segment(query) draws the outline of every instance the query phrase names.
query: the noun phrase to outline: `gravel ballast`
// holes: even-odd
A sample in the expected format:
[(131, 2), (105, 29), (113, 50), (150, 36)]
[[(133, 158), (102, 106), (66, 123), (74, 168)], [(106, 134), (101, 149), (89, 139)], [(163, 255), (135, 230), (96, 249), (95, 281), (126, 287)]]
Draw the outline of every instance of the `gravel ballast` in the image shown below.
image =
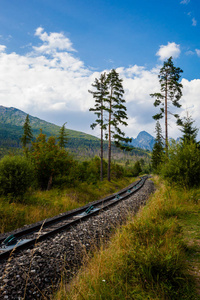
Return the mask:
[(58, 284), (63, 274), (70, 280), (80, 267), (84, 256), (92, 247), (98, 245), (102, 239), (104, 241), (108, 240), (115, 228), (125, 221), (129, 213), (136, 213), (141, 205), (145, 204), (150, 195), (155, 189), (152, 180), (147, 180), (142, 188), (136, 193), (111, 208), (111, 209), (104, 211), (97, 215), (93, 216), (85, 221), (76, 225), (69, 230), (60, 233), (44, 241), (39, 243), (32, 250), (28, 249), (11, 257), (7, 260), (2, 261), (0, 267), (0, 299), (48, 299)]

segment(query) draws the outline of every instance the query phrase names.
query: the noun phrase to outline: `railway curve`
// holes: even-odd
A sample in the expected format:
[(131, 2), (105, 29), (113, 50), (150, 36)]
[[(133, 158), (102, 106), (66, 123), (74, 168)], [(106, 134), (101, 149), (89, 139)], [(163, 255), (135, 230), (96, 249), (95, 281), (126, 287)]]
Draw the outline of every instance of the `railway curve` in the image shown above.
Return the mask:
[[(79, 216), (81, 215), (85, 218), (78, 217), (76, 221), (70, 225), (68, 230), (58, 230), (52, 234), (35, 241), (34, 247), (26, 249), (7, 258), (7, 256), (2, 256), (0, 268), (0, 291), (2, 299), (38, 299), (48, 299), (53, 290), (58, 283), (63, 273), (67, 276), (68, 280), (73, 277), (75, 273), (79, 268), (85, 253), (90, 250), (92, 246), (97, 245), (100, 241), (109, 239), (111, 233), (114, 228), (120, 224), (122, 224), (130, 212), (135, 212), (145, 203), (149, 196), (154, 190), (153, 181), (145, 180), (137, 182), (138, 187), (140, 183), (142, 188), (138, 189), (134, 188), (134, 184), (123, 190), (109, 197), (102, 199), (104, 203), (112, 203), (112, 210), (108, 207), (104, 206), (101, 214), (98, 207), (100, 201), (93, 201), (92, 206), (98, 208), (96, 210), (91, 208), (91, 204), (79, 210), (74, 210), (72, 213)], [(70, 214), (72, 212), (65, 214), (61, 214), (63, 217)], [(89, 209), (91, 210), (87, 215), (86, 210)], [(123, 196), (125, 201), (120, 201)], [(1, 242), (4, 237), (0, 237)], [(29, 234), (32, 234), (31, 229)], [(55, 220), (57, 217), (51, 219)]]

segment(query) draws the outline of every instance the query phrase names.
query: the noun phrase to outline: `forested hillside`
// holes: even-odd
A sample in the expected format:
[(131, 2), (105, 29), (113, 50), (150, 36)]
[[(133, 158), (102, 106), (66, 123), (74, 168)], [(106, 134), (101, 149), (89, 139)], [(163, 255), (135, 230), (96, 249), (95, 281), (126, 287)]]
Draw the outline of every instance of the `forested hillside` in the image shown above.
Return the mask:
[[(23, 129), (22, 127), (24, 123), (27, 114), (24, 112), (15, 108), (9, 108), (0, 106), (0, 142), (1, 152), (11, 148), (21, 148), (21, 144), (20, 139), (23, 133)], [(69, 137), (68, 147), (73, 150), (73, 148), (77, 149), (81, 144), (82, 147), (91, 148), (96, 145), (98, 145), (99, 141), (97, 137), (73, 130), (65, 129)], [(47, 137), (52, 136), (58, 136), (58, 134), (60, 127), (51, 123), (45, 121), (35, 117), (29, 116), (31, 126), (34, 138), (38, 135), (41, 128), (43, 133), (47, 135)]]
[[(8, 108), (0, 105), (0, 156), (2, 156), (10, 150), (15, 151), (20, 151), (22, 146), (20, 140), (23, 133), (23, 125), (25, 121), (27, 114), (20, 110), (12, 107)], [(97, 137), (81, 132), (73, 130), (66, 129), (66, 133), (68, 134), (68, 138), (67, 149), (77, 157), (80, 159), (85, 159), (89, 157), (94, 157), (95, 155), (99, 155), (100, 147), (100, 141)], [(48, 136), (58, 136), (59, 131), (60, 127), (54, 124), (45, 121), (33, 116), (29, 116), (30, 123), (34, 138), (40, 133), (40, 129), (42, 129), (42, 132)], [(133, 150), (128, 154), (114, 147), (113, 149), (114, 159), (119, 160), (126, 160), (131, 157), (136, 155), (138, 157), (149, 157), (149, 152), (138, 148)], [(105, 142), (105, 156), (107, 153), (107, 142)]]
[[(25, 119), (27, 115), (26, 113), (13, 107), (9, 108), (1, 106), (0, 107), (0, 127), (1, 141), (0, 141), (2, 144), (2, 137), (4, 140), (4, 142), (11, 137), (15, 139), (17, 139), (21, 136), (23, 131), (22, 127), (25, 121)], [(30, 123), (34, 136), (36, 136), (40, 131), (40, 129), (48, 136), (52, 135), (57, 137), (60, 127), (54, 124), (47, 122), (36, 117), (30, 116), (29, 117)], [(78, 131), (67, 129), (67, 133), (69, 134), (69, 138), (72, 139), (76, 139), (76, 138), (80, 139), (93, 140), (98, 141), (98, 138), (95, 137)]]

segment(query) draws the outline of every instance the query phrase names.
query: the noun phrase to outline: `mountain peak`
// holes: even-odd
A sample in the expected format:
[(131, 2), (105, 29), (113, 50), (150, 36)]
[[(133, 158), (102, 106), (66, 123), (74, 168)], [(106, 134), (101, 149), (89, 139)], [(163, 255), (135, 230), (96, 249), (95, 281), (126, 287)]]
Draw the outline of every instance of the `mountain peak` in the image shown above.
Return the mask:
[(154, 140), (154, 137), (147, 132), (146, 131), (142, 131), (138, 134), (137, 139), (144, 138), (152, 139), (153, 138)]
[(155, 138), (147, 132), (145, 131), (141, 131), (138, 135), (136, 139), (132, 138), (131, 143), (132, 146), (140, 148), (149, 150), (151, 151), (153, 147)]

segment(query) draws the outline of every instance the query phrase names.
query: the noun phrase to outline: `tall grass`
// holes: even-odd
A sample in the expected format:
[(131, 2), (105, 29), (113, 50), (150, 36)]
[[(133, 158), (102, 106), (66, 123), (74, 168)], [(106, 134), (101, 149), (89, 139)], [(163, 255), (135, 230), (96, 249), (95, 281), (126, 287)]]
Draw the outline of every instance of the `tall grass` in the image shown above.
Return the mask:
[(136, 217), (131, 217), (127, 224), (117, 230), (109, 245), (101, 247), (100, 251), (96, 251), (92, 259), (87, 261), (87, 264), (69, 286), (62, 281), (61, 287), (54, 299), (127, 299), (178, 299), (198, 299), (194, 285), (194, 280), (189, 274), (188, 269), (190, 268), (188, 260), (188, 245), (185, 240), (184, 232), (182, 227), (189, 214), (191, 214), (195, 211), (200, 212), (200, 203), (191, 197), (192, 192), (183, 190), (179, 191), (164, 185), (160, 185), (157, 191), (145, 207), (140, 210)]
[(127, 178), (121, 179), (109, 182), (106, 181), (95, 184), (80, 183), (79, 185), (74, 188), (58, 189), (53, 189), (49, 191), (29, 191), (24, 199), (23, 203), (17, 201), (17, 199), (9, 199), (9, 197), (0, 197), (0, 232), (2, 233), (7, 232), (25, 225), (26, 224), (30, 224), (56, 215), (62, 212), (68, 211), (75, 208), (82, 206), (92, 201), (99, 199), (117, 191), (118, 190), (123, 188), (133, 182), (133, 178)]

